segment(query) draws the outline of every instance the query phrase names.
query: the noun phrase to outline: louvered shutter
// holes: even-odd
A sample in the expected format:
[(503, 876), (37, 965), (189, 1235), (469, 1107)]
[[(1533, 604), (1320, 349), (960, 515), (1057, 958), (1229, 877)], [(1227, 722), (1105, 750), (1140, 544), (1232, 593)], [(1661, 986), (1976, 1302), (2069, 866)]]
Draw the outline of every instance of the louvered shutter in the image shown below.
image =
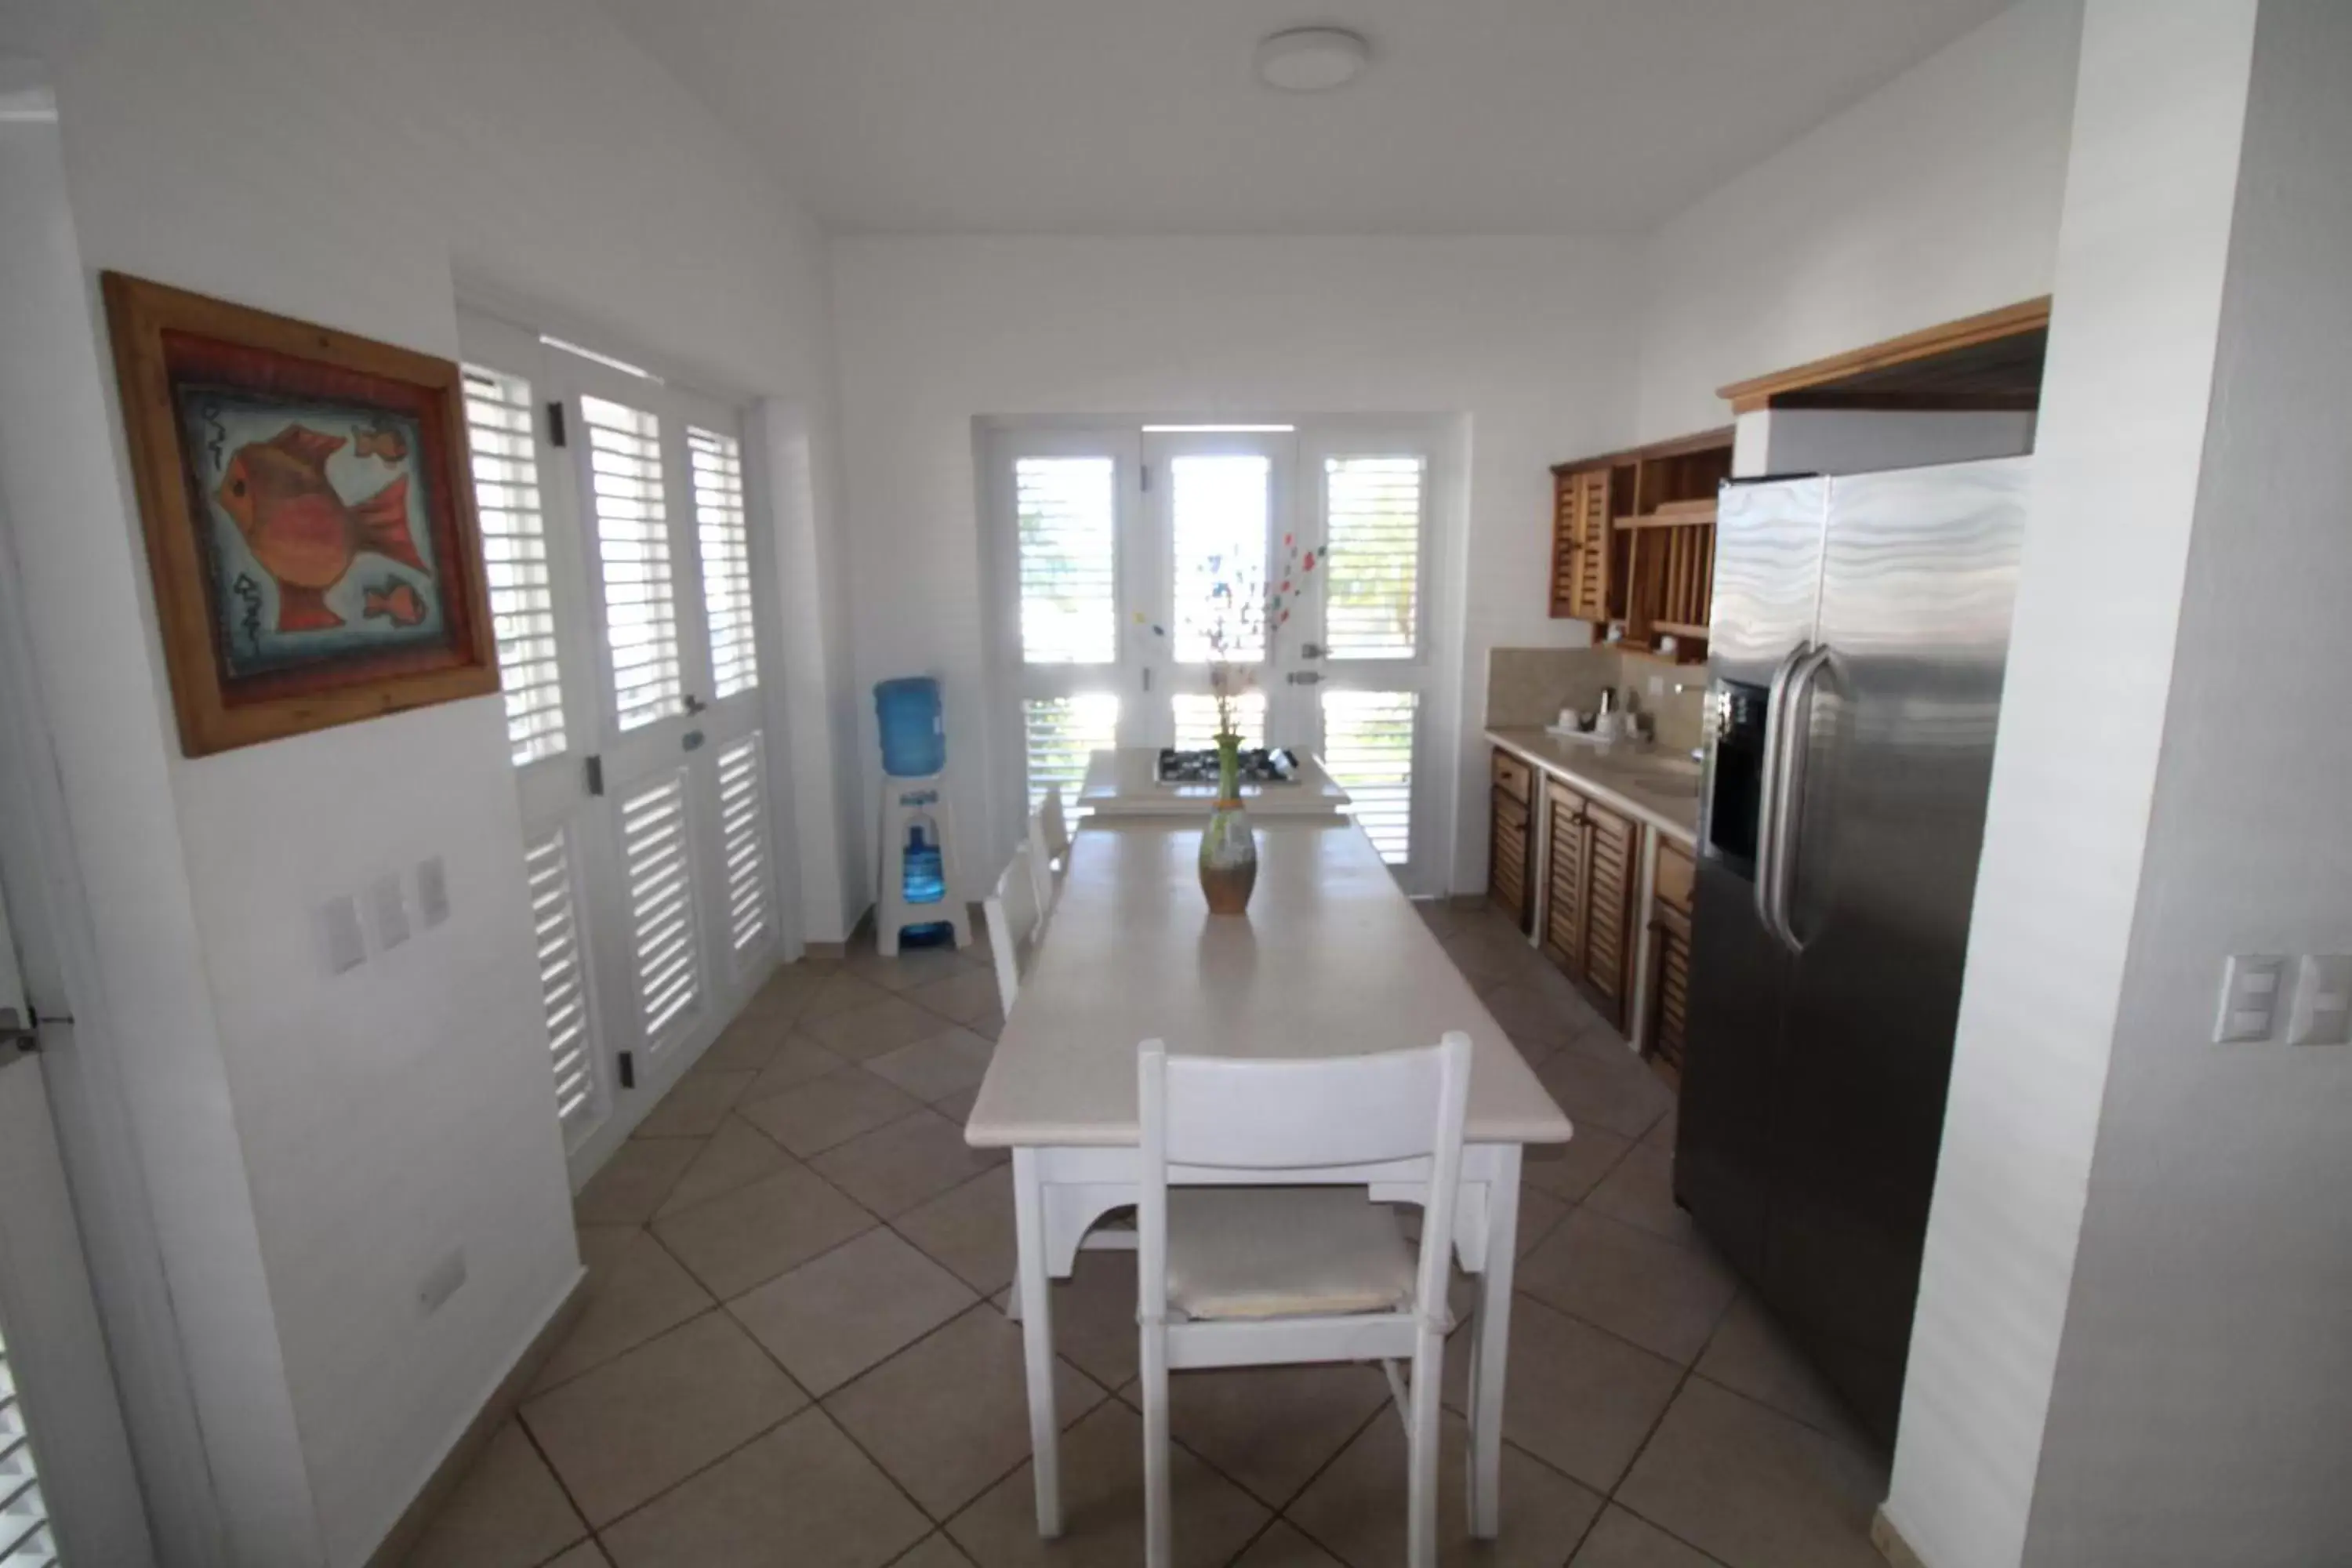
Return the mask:
[(519, 766), (563, 752), (567, 742), (555, 621), (556, 609), (540, 484), (532, 395), (527, 379), (469, 364), (463, 372), (473, 479), (513, 763)]
[(1117, 597), (1115, 464), (1109, 457), (1023, 457), (1014, 461), (1018, 588), (1022, 659), (1028, 664), (1109, 664), (1117, 658), (1118, 637)]
[[(1172, 696), (1176, 746), (1180, 749), (1197, 750), (1214, 746), (1218, 728), (1215, 700), (1212, 694), (1185, 692)], [(1265, 746), (1265, 695), (1262, 690), (1241, 693), (1235, 700), (1235, 719), (1243, 747), (1253, 748)]]
[(698, 1006), (703, 987), (685, 770), (665, 773), (619, 804), (619, 833), (631, 955), (642, 1035), (651, 1049), (667, 1043), (664, 1031)]
[(1270, 585), (1265, 580), (1269, 522), (1271, 460), (1261, 454), (1181, 455), (1170, 461), (1171, 516), (1174, 594), (1174, 658), (1179, 663), (1256, 662), (1265, 657), (1265, 617), (1243, 602), (1254, 596), (1261, 606)]
[(762, 734), (756, 730), (719, 752), (716, 763), (722, 861), (729, 937), (732, 952), (740, 958), (759, 949), (771, 932), (771, 879)]
[(674, 563), (665, 494), (658, 416), (593, 395), (580, 399), (589, 443), (590, 481), (618, 728), (625, 732), (676, 713), (683, 694)]
[(1066, 698), (1033, 699), (1024, 703), (1030, 809), (1035, 809), (1051, 785), (1060, 784), (1065, 803), (1074, 803), (1094, 751), (1115, 746), (1119, 710), (1118, 698), (1105, 693)]
[(1427, 463), (1421, 457), (1333, 457), (1325, 460), (1325, 540), (1328, 554), (1324, 562), (1325, 651), (1331, 659), (1412, 659), (1419, 653), (1421, 567)]
[(583, 1131), (595, 1112), (593, 1036), (585, 947), (580, 916), (578, 879), (568, 833), (560, 829), (526, 847), (526, 869), (551, 1069), (559, 1113), (569, 1144)]
[(1410, 858), (1412, 802), (1417, 697), (1415, 693), (1326, 689), (1321, 696), (1325, 766), (1332, 777), (1351, 796), (1351, 813), (1389, 864), (1402, 864)]
[(689, 426), (688, 431), (715, 698), (723, 699), (757, 687), (758, 672), (751, 564), (740, 444), (731, 437)]
[(54, 1564), (58, 1560), (35, 1463), (30, 1438), (5, 1340), (0, 1340), (0, 1568)]

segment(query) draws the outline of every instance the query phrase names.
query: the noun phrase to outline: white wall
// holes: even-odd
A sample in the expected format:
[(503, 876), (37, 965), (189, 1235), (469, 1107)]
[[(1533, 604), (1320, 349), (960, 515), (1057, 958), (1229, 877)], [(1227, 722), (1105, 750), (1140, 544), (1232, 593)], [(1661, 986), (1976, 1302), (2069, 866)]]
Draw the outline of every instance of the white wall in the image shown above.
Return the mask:
[(1718, 386), (2051, 291), (2081, 0), (2024, 0), (1678, 215), (1647, 237), (1638, 440), (1659, 439), (1724, 422)]
[[(2177, 657), (2212, 657), (2183, 637), (2180, 612), (2197, 515), (2244, 109), (2254, 0), (2093, 0), (2086, 16), (2032, 499), (1936, 1191), (1930, 1219), (1887, 1515), (1931, 1568), (2015, 1568), (2024, 1553), (2076, 1258), (2110, 1058), (2149, 1022), (2124, 1009), (2137, 912), (2165, 893), (2146, 847), (2160, 776), (2184, 739), (2167, 717)], [(2225, 791), (2190, 830), (2223, 855), (2271, 833), (2254, 790), (2294, 797), (2295, 786), (2258, 784), (2262, 745), (2309, 748), (2312, 709), (2262, 706), (2280, 688), (2275, 673), (2239, 691), (2257, 721), (2195, 735), (2223, 754), (2240, 792)], [(2225, 943), (2203, 925), (2168, 957), (2181, 967), (2167, 1035), (2206, 1026)], [(2216, 1178), (2251, 1125), (2213, 1146), (2202, 1109), (2178, 1099), (2164, 1105), (2168, 1155), (2189, 1159), (2188, 1185)], [(2316, 777), (2282, 827), (2307, 849), (2309, 823), (2334, 824), (2329, 787)], [(2188, 1205), (2168, 1205), (2151, 1228), (2176, 1227), (2179, 1247), (2225, 1246)], [(2203, 1553), (2165, 1558), (2100, 1549), (2062, 1562), (2242, 1562), (2227, 1542)], [(2181, 1390), (2179, 1364), (2155, 1354), (2131, 1363), (2159, 1400)], [(2243, 606), (2225, 639), (2271, 653)], [(2235, 1300), (2251, 1281), (2221, 1274), (2201, 1282)], [(2235, 1444), (2250, 1428), (2225, 1424), (2209, 1441)], [(2234, 1337), (2238, 1326), (2212, 1316), (2204, 1332)], [(2286, 584), (2266, 574), (2247, 601)], [(2321, 647), (2310, 683), (2330, 665)]]
[[(951, 755), (974, 753), (982, 637), (972, 419), (985, 415), (1132, 414), (1199, 417), (1411, 412), (1467, 416), (1470, 440), (1464, 643), (1454, 697), (1475, 721), (1487, 647), (1582, 640), (1582, 624), (1547, 618), (1551, 462), (1622, 444), (1631, 410), (1633, 256), (1622, 243), (1550, 239), (1161, 239), (886, 237), (836, 239), (832, 258), (848, 503), (854, 520), (857, 683), (920, 671), (944, 675)], [(1462, 808), (1454, 816), (1451, 876), (1456, 888), (1477, 886), (1484, 868), (1483, 753), (1467, 742), (1456, 746)], [(861, 746), (870, 801), (880, 775), (870, 702), (861, 702)], [(961, 769), (960, 821), (990, 820), (976, 774)]]
[[(231, 1499), (236, 1563), (362, 1559), (577, 1274), (564, 1169), (552, 1116), (520, 872), (519, 825), (498, 700), (476, 700), (194, 762), (179, 758), (121, 468), (83, 466), (78, 524), (111, 537), (104, 577), (79, 585), (93, 622), (145, 643), (146, 681), (92, 763), (164, 785), (164, 815), (121, 792), (90, 801), (144, 861), (113, 868), (186, 901), (207, 1009), (184, 1016), (185, 1049), (220, 1063), (218, 1091), (184, 1112), (230, 1138), (250, 1207), (308, 1497), (276, 1513)], [(43, 15), (11, 11), (5, 34), (53, 57), (70, 196), (86, 260), (442, 354), (457, 353), (452, 273), (499, 282), (737, 387), (807, 408), (820, 443), (830, 415), (822, 251), (806, 222), (688, 95), (593, 9), (543, 0), (478, 7), (446, 0), (387, 6), (329, 0), (100, 0)], [(317, 956), (310, 910), (323, 898), (434, 853), (449, 869), (452, 920), (349, 975), (330, 980)], [(209, 1356), (203, 1314), (250, 1281), (215, 1258), (173, 1279), (191, 1363)], [(412, 1293), (427, 1268), (462, 1244), (470, 1279), (433, 1318), (419, 1321)], [(210, 1432), (225, 1491), (242, 1487), (235, 1434)], [(144, 937), (125, 931), (115, 959), (145, 963)]]

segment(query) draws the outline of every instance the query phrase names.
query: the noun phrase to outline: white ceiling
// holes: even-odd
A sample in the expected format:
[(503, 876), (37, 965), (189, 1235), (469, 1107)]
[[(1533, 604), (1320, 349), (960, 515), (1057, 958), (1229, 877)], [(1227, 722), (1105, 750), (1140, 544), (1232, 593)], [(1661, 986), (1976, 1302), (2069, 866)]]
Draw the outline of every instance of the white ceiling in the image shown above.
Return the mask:
[[(2002, 0), (606, 0), (635, 38), (669, 65), (828, 226), (846, 232), (1600, 234), (1648, 228), (2002, 8)], [(1376, 62), (1359, 82), (1328, 95), (1277, 94), (1253, 79), (1251, 50), (1264, 34), (1305, 23), (1348, 25), (1370, 37)]]

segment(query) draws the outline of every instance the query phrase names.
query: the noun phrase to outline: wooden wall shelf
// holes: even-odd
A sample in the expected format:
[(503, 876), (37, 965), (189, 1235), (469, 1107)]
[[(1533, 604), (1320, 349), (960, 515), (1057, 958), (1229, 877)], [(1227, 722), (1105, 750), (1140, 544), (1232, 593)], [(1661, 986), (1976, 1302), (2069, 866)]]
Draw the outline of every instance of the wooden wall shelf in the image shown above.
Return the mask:
[(1550, 605), (1552, 617), (1583, 619), (1597, 640), (1616, 626), (1623, 647), (1649, 650), (1662, 635), (1676, 637), (1678, 658), (1702, 658), (1711, 609), (1711, 585), (1717, 488), (1730, 471), (1732, 431), (1724, 429), (1557, 465)]

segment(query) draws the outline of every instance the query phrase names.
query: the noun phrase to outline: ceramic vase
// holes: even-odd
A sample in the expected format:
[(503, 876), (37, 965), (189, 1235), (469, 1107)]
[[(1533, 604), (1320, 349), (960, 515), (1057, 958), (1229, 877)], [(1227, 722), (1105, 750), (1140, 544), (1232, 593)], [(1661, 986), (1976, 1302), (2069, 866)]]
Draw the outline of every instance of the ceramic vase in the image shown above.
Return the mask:
[(1238, 736), (1219, 735), (1219, 795), (1202, 837), (1198, 856), (1198, 869), (1202, 889), (1212, 914), (1244, 915), (1257, 877), (1257, 856), (1253, 830), (1238, 792)]

